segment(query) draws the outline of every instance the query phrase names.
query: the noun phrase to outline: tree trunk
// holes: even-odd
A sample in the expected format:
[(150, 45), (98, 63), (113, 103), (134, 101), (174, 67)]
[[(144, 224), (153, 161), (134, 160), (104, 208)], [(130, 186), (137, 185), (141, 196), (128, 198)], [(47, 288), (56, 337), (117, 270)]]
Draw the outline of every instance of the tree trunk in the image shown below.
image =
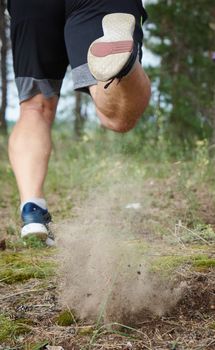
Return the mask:
[(75, 117), (74, 126), (75, 136), (79, 139), (81, 136), (83, 132), (84, 122), (85, 124), (85, 118), (82, 113), (82, 97), (81, 92), (77, 91), (76, 93), (75, 91)]
[[(215, 158), (215, 92), (214, 92), (212, 105), (210, 110), (209, 111), (209, 115), (212, 122), (212, 135), (210, 140), (209, 153), (211, 157)], [(214, 36), (215, 34), (215, 7), (212, 12), (211, 17), (210, 27), (214, 32)], [(211, 51), (209, 54), (209, 59), (212, 59), (214, 62), (214, 66), (215, 64), (215, 40), (214, 38), (213, 48), (212, 46)], [(214, 89), (213, 91), (215, 91)], [(215, 86), (214, 87), (215, 89)]]
[(7, 132), (7, 126), (5, 117), (6, 113), (7, 103), (7, 46), (8, 48), (7, 41), (7, 21), (5, 13), (6, 5), (6, 1), (4, 0), (0, 0), (0, 38), (1, 48), (0, 52), (1, 76), (1, 95), (0, 116), (0, 133), (6, 134)]
[(210, 118), (211, 119), (212, 133), (211, 137), (209, 141), (209, 154), (211, 158), (215, 158), (215, 94), (214, 92), (214, 97), (212, 106), (209, 112)]

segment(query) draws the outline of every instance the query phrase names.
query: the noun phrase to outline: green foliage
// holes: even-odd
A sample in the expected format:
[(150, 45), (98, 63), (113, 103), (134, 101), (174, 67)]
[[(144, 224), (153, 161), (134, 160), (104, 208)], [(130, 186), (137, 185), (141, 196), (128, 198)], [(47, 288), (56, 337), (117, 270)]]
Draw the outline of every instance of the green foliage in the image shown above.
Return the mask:
[[(161, 58), (161, 66), (148, 70), (157, 90), (156, 96), (151, 109), (148, 113), (150, 123), (149, 128), (152, 128), (152, 121), (157, 127), (157, 131), (158, 135), (165, 135), (166, 139), (170, 138), (172, 144), (183, 144), (185, 148), (195, 144), (196, 140), (200, 138), (209, 137), (211, 133), (210, 128), (213, 122), (214, 114), (215, 97), (214, 92), (215, 87), (214, 74), (215, 65), (211, 58), (211, 51), (215, 50), (214, 41), (214, 30), (211, 24), (214, 20), (213, 12), (215, 7), (211, 0), (206, 0), (203, 5), (202, 0), (189, 0), (191, 1), (177, 0), (172, 1), (166, 0), (161, 0), (157, 2), (148, 2), (147, 9), (149, 16), (149, 21), (147, 26), (148, 36), (146, 36), (146, 46), (155, 54)], [(163, 127), (159, 128), (161, 122)]]
[(195, 226), (195, 229), (191, 230), (187, 230), (186, 228), (180, 232), (180, 236), (182, 241), (185, 243), (200, 243), (204, 242), (205, 243), (209, 242), (213, 242), (215, 237), (215, 233), (213, 228), (209, 225), (200, 223)]

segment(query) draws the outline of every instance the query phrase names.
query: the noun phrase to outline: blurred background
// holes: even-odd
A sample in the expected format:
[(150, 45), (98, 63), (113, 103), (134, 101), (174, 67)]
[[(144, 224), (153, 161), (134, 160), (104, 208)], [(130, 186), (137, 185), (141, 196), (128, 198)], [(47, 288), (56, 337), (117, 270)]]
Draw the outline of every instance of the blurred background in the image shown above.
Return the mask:
[[(172, 153), (178, 152), (178, 146), (182, 152), (194, 148), (199, 140), (206, 140), (212, 149), (215, 142), (215, 81), (214, 77), (215, 63), (215, 6), (212, 0), (188, 0), (165, 0), (151, 1), (147, 0), (146, 5), (149, 17), (144, 27), (143, 65), (151, 79), (153, 93), (150, 106), (133, 133), (134, 137), (139, 136), (140, 140), (155, 145), (162, 140)], [(0, 79), (0, 128), (1, 134), (7, 134), (18, 117), (18, 101), (16, 89), (14, 82), (9, 27), (9, 18), (6, 8), (6, 0), (1, 0), (0, 21), (1, 74)], [(73, 92), (70, 68), (68, 70), (64, 83), (56, 121), (58, 125), (66, 124), (72, 134), (78, 138), (82, 137), (87, 131), (100, 128), (90, 98), (84, 94)]]

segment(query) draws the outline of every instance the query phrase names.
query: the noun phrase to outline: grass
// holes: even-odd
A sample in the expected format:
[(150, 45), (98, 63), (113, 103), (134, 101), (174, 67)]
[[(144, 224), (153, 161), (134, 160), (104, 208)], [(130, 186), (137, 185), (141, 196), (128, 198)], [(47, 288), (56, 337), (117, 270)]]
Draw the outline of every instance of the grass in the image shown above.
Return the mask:
[(192, 260), (192, 264), (194, 268), (202, 268), (206, 270), (206, 269), (210, 268), (212, 268), (210, 269), (215, 268), (215, 258), (207, 257), (209, 256), (201, 255), (203, 256), (198, 256), (196, 257)]
[(197, 243), (199, 242), (209, 244), (210, 244), (210, 241), (212, 246), (213, 243), (215, 234), (214, 231), (213, 227), (211, 225), (200, 223), (202, 224), (196, 224), (195, 228), (192, 230), (191, 230), (186, 227), (181, 227), (180, 234), (181, 240), (185, 243)]
[[(161, 274), (168, 275), (187, 265), (190, 271), (207, 273), (215, 268), (215, 259), (213, 249), (215, 237), (213, 219), (215, 206), (214, 202), (215, 196), (214, 163), (208, 159), (206, 143), (197, 144), (195, 151), (191, 152), (189, 158), (185, 158), (180, 151), (177, 159), (173, 159), (166, 151), (166, 146), (158, 143), (157, 148), (134, 133), (126, 135), (117, 135), (107, 132), (87, 132), (79, 143), (73, 141), (69, 130), (63, 128), (61, 132), (54, 130), (53, 134), (55, 146), (51, 159), (46, 186), (47, 199), (55, 222), (74, 218), (76, 214), (75, 207), (81, 205), (90, 192), (101, 190), (105, 193), (118, 186), (124, 186), (126, 192), (130, 185), (134, 186), (134, 202), (139, 197), (143, 207), (140, 211), (127, 212), (126, 220), (130, 224), (122, 228), (123, 233), (134, 236), (124, 242), (128, 250), (136, 252), (137, 259), (144, 257), (149, 264), (151, 271)], [(40, 241), (32, 239), (24, 243), (19, 239), (20, 217), (18, 196), (14, 177), (10, 166), (5, 156), (1, 155), (0, 174), (0, 214), (1, 218), (0, 239), (6, 237), (7, 248), (5, 252), (0, 252), (0, 285), (4, 288), (12, 288), (19, 284), (19, 289), (32, 279), (43, 280), (47, 281), (52, 280), (56, 265), (54, 261), (55, 250), (44, 248)], [(35, 326), (25, 318), (16, 320), (8, 313), (1, 312), (0, 317), (0, 344), (5, 341), (16, 348), (16, 344), (20, 343), (17, 339), (22, 335), (24, 343), (23, 349), (38, 350), (42, 347), (39, 339), (28, 340), (29, 333)], [(118, 330), (109, 330), (99, 322), (103, 319), (102, 309), (97, 327), (93, 325), (81, 325), (70, 310), (58, 311), (54, 318), (50, 318), (49, 326), (63, 327), (78, 327), (77, 335), (83, 338), (89, 339), (91, 348), (100, 336), (107, 334), (121, 334)], [(115, 209), (120, 219), (121, 212), (120, 204)], [(131, 330), (123, 326), (125, 338)], [(214, 322), (210, 322), (210, 328), (214, 330)], [(48, 338), (45, 333), (41, 340)]]
[(47, 346), (48, 345), (48, 341), (44, 341), (36, 344), (32, 344), (30, 347), (28, 346), (25, 347), (25, 350), (40, 350)]
[(75, 314), (70, 310), (63, 310), (56, 318), (56, 323), (60, 326), (65, 326), (63, 327), (71, 326), (71, 325), (76, 323), (77, 321)]
[(43, 279), (49, 277), (53, 274), (54, 270), (54, 263), (50, 261), (50, 256), (48, 260), (47, 257), (49, 255), (46, 251), (33, 249), (26, 249), (26, 250), (18, 253), (14, 253), (10, 251), (1, 253), (0, 258), (0, 282), (3, 282), (7, 284), (11, 284), (19, 282), (23, 282), (28, 280), (32, 278)]
[(32, 321), (27, 319), (12, 320), (10, 318), (0, 314), (0, 342), (13, 339), (21, 335), (24, 335), (32, 331)]
[(194, 254), (195, 255), (175, 256), (162, 256), (152, 261), (150, 269), (154, 272), (158, 272), (162, 274), (167, 276), (171, 273), (173, 273), (179, 268), (183, 266), (190, 266), (194, 270), (196, 271), (211, 269), (215, 267), (215, 258), (211, 258), (209, 255), (205, 254), (204, 255)]

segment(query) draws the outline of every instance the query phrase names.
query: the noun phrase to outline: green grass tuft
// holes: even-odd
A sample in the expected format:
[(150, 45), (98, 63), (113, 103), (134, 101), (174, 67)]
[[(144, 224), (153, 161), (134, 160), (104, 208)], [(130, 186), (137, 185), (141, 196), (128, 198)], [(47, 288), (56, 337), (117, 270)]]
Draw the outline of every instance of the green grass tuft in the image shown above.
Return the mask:
[(204, 255), (202, 256), (198, 256), (195, 258), (194, 258), (192, 263), (194, 268), (196, 267), (199, 268), (199, 267), (206, 268), (214, 268), (215, 266), (215, 258), (211, 258)]
[(65, 327), (70, 326), (75, 323), (76, 323), (76, 318), (74, 314), (69, 310), (65, 310), (60, 313), (56, 319), (56, 323), (60, 326), (61, 326)]
[(28, 344), (25, 346), (25, 350), (40, 350), (45, 348), (49, 343), (49, 341), (45, 341), (35, 344), (32, 345)]
[(17, 253), (5, 252), (0, 255), (0, 281), (8, 284), (12, 284), (18, 282), (23, 282), (32, 278), (44, 279), (45, 278), (52, 275), (54, 271), (54, 266), (53, 262), (47, 260), (45, 256), (45, 252), (29, 249), (24, 252)]
[(16, 320), (14, 321), (7, 317), (3, 315), (0, 315), (0, 341), (12, 340), (10, 339), (18, 336), (29, 333), (30, 331), (31, 333), (31, 328), (29, 324), (29, 320), (24, 319)]

